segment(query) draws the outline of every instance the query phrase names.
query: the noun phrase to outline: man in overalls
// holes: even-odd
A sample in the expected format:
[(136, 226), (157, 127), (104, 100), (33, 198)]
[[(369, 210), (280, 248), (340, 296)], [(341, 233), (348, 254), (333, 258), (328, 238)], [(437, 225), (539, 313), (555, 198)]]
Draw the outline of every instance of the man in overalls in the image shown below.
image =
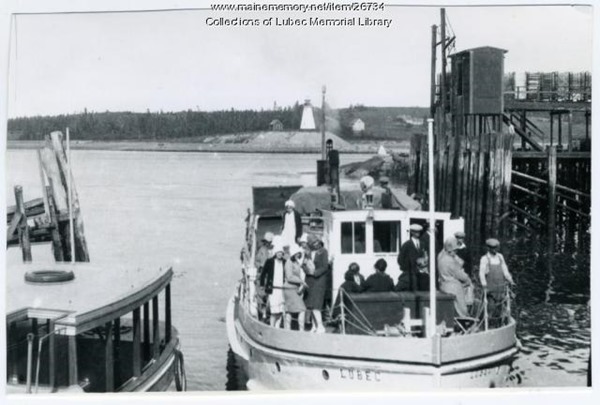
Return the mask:
[(497, 239), (491, 238), (486, 240), (487, 253), (481, 257), (479, 269), (479, 277), (488, 301), (488, 316), (491, 322), (495, 326), (501, 326), (501, 322), (503, 306), (503, 301), (506, 296), (506, 289), (507, 283), (513, 285), (514, 283), (503, 256), (498, 250), (500, 244)]

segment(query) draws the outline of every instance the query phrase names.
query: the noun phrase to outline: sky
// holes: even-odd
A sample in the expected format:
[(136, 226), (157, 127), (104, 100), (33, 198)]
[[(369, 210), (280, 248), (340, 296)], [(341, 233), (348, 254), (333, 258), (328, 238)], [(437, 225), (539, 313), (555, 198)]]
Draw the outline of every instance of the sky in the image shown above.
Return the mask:
[[(327, 103), (336, 109), (358, 104), (373, 106), (429, 106), (431, 26), (439, 23), (440, 13), (438, 7), (387, 7), (383, 12), (364, 13), (286, 13), (216, 12), (205, 10), (121, 13), (19, 15), (13, 20), (9, 64), (8, 117), (50, 115), (92, 111), (162, 111), (238, 109), (271, 109), (273, 105), (286, 106), (307, 98), (320, 105), (322, 85), (327, 85)], [(456, 51), (479, 46), (493, 46), (506, 49), (505, 71), (592, 71), (592, 7), (535, 6), (531, 7), (448, 7), (449, 32), (456, 35)], [(231, 18), (326, 18), (365, 17), (391, 19), (390, 27), (256, 27), (207, 26), (206, 18)]]

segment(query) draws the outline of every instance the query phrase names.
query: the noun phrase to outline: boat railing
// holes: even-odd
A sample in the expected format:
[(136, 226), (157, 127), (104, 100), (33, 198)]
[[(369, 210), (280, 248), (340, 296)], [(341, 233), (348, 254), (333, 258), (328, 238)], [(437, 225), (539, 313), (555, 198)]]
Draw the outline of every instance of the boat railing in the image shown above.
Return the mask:
[[(431, 331), (427, 331), (429, 315), (428, 307), (420, 304), (415, 306), (403, 300), (412, 298), (402, 298), (400, 293), (391, 292), (387, 293), (367, 293), (361, 293), (349, 294), (341, 288), (329, 313), (330, 323), (334, 328), (334, 333), (410, 337), (429, 336)], [(514, 294), (508, 285), (500, 289), (492, 291), (478, 287), (474, 294), (474, 301), (469, 307), (469, 316), (461, 317), (454, 313), (452, 296), (442, 298), (438, 296), (438, 306), (450, 307), (441, 311), (445, 314), (450, 310), (450, 315), (441, 315), (445, 320), (438, 319), (436, 330), (441, 336), (453, 336), (477, 333), (499, 328), (508, 325), (511, 321), (511, 304)], [(374, 305), (387, 305), (388, 315), (382, 316), (382, 312), (374, 309)], [(377, 304), (379, 294), (383, 294), (381, 304)], [(411, 312), (410, 306), (417, 311), (420, 307), (420, 313)], [(395, 309), (389, 311), (392, 302)]]
[[(48, 350), (50, 354), (49, 371), (49, 385), (52, 391), (54, 389), (55, 373), (55, 352), (56, 348), (53, 341), (55, 335), (66, 330), (66, 328), (54, 328), (51, 326), (50, 332), (38, 338), (38, 345), (36, 359), (35, 384), (35, 393), (38, 394), (41, 363), (41, 359), (43, 352), (43, 344), (46, 339), (49, 341)], [(28, 333), (27, 338), (28, 343), (27, 360), (26, 393), (31, 393), (31, 376), (33, 357), (33, 349), (34, 333)]]

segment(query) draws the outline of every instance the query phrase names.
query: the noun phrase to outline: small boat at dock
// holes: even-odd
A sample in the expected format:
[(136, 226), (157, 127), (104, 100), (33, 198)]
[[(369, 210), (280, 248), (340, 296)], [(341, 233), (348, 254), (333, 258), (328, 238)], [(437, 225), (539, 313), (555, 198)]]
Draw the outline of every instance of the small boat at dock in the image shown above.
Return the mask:
[(63, 263), (41, 264), (29, 263), (10, 267), (7, 272), (7, 393), (124, 392), (162, 391), (170, 389), (185, 390), (185, 372), (177, 329), (171, 324), (171, 291), (172, 269), (145, 269), (116, 264)]

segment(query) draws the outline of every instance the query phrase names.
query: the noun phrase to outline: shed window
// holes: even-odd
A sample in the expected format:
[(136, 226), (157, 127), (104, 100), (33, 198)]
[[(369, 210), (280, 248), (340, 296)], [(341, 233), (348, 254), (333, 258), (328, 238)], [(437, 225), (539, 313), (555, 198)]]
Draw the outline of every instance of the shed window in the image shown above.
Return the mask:
[(373, 248), (374, 252), (398, 252), (398, 241), (400, 233), (400, 221), (375, 221), (373, 224)]
[(365, 253), (366, 249), (365, 245), (366, 235), (366, 226), (365, 222), (343, 222), (341, 225), (341, 252), (348, 254), (354, 253), (355, 254), (360, 254)]

